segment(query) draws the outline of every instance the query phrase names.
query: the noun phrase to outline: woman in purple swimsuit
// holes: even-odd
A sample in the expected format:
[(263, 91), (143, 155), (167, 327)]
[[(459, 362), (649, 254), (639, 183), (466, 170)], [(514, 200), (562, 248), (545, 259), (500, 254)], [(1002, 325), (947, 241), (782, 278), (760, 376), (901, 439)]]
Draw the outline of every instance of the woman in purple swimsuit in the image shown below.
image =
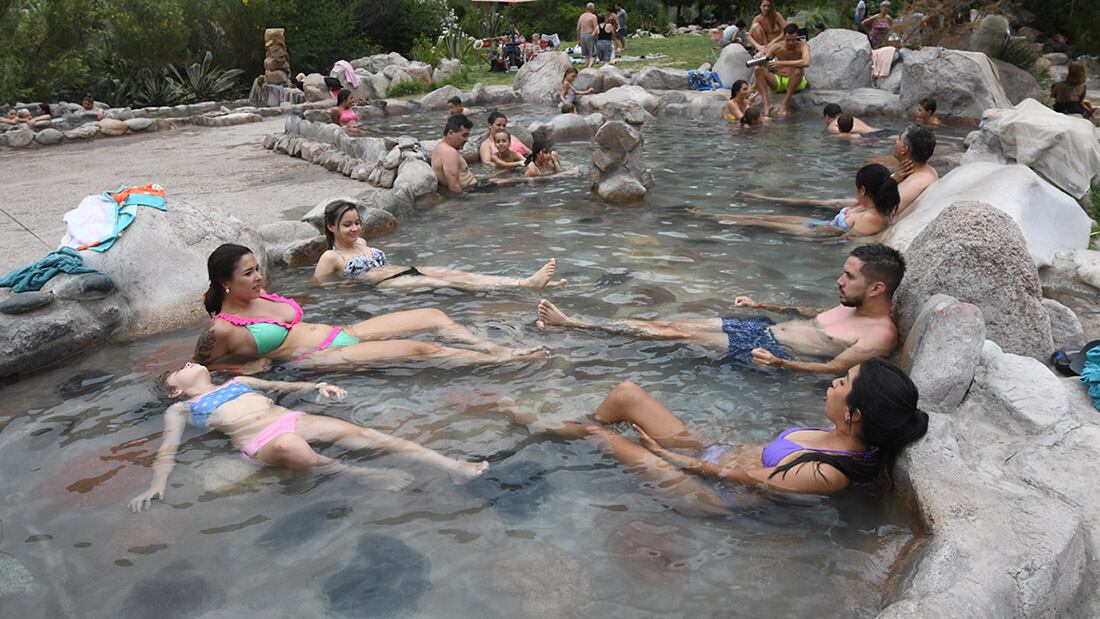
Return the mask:
[[(898, 368), (877, 358), (854, 367), (843, 377), (835, 379), (825, 394), (825, 416), (832, 428), (789, 428), (764, 447), (712, 440), (687, 427), (680, 419), (636, 384), (625, 382), (615, 387), (589, 418), (594, 424), (571, 423), (546, 430), (568, 438), (594, 438), (600, 446), (623, 463), (637, 469), (678, 511), (726, 514), (739, 506), (727, 484), (755, 486), (786, 493), (822, 495), (833, 494), (854, 485), (884, 482), (891, 485), (894, 464), (901, 449), (925, 435), (929, 416), (917, 408), (918, 392), (911, 380)], [(618, 422), (630, 422), (639, 440), (634, 442), (606, 426)], [(537, 427), (538, 420), (512, 407), (508, 411), (518, 423)]]

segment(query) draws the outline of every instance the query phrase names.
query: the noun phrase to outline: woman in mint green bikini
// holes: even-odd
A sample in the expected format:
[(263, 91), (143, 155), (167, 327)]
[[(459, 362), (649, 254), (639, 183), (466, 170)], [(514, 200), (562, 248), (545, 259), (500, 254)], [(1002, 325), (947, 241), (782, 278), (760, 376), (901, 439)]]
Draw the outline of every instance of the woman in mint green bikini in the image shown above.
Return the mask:
[[(571, 423), (549, 428), (532, 416), (518, 411), (513, 403), (505, 409), (519, 424), (541, 428), (567, 438), (592, 438), (609, 454), (639, 472), (668, 502), (681, 511), (708, 514), (725, 514), (739, 506), (730, 486), (757, 486), (784, 493), (822, 495), (837, 493), (853, 485), (892, 484), (893, 467), (901, 450), (925, 435), (929, 417), (917, 408), (918, 389), (900, 369), (877, 358), (854, 367), (843, 377), (834, 380), (825, 395), (824, 414), (831, 427), (816, 428), (802, 427), (789, 428), (764, 447), (710, 439), (689, 428), (667, 408), (634, 383), (625, 382), (614, 388), (585, 423)], [(639, 440), (635, 443), (607, 426), (621, 422), (630, 423)]]
[[(267, 293), (263, 290), (263, 279), (254, 255), (247, 247), (226, 243), (213, 251), (208, 260), (210, 287), (204, 296), (204, 303), (212, 318), (209, 326), (198, 339), (193, 361), (218, 369), (233, 369), (246, 373), (262, 371), (273, 361), (292, 361), (304, 366), (341, 368), (406, 364), (457, 365), (488, 364), (539, 359), (548, 356), (543, 350), (521, 352), (478, 337), (439, 310), (421, 309), (390, 313), (347, 326), (334, 326), (301, 322), (303, 311), (294, 300)], [(434, 343), (394, 338), (428, 331), (478, 350), (449, 348)], [(227, 362), (227, 357), (251, 361), (243, 365)]]

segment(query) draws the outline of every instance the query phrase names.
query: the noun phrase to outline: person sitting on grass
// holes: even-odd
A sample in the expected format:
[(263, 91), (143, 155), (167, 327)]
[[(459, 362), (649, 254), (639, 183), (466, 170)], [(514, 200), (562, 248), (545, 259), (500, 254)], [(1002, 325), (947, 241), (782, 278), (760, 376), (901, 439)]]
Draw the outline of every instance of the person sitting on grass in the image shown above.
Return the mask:
[(936, 127), (942, 124), (941, 119), (936, 115), (937, 105), (935, 99), (927, 97), (920, 100), (917, 104), (915, 110), (915, 119), (917, 123), (929, 127)]
[(514, 151), (510, 147), (512, 137), (506, 130), (494, 130), (491, 135), (495, 148), (492, 153), (490, 162), (493, 168), (503, 171), (514, 171), (525, 165), (525, 158)]
[(799, 30), (797, 24), (787, 24), (783, 30), (783, 36), (773, 42), (763, 51), (756, 55), (769, 57), (769, 62), (755, 67), (756, 84), (763, 101), (765, 115), (770, 115), (773, 109), (768, 93), (770, 89), (777, 93), (785, 93), (778, 113), (782, 116), (788, 114), (790, 109), (790, 101), (794, 93), (809, 87), (803, 71), (811, 62), (809, 45), (799, 38)]
[(853, 206), (849, 200), (813, 200), (776, 198), (741, 192), (737, 195), (773, 202), (788, 204), (798, 204), (839, 208), (838, 214), (830, 220), (819, 220), (808, 217), (776, 215), (707, 214), (696, 208), (689, 211), (729, 225), (762, 227), (792, 235), (820, 239), (839, 239), (853, 237), (864, 237), (877, 234), (886, 228), (899, 204), (900, 198), (897, 184), (891, 177), (890, 171), (880, 163), (863, 166), (856, 174), (856, 201)]
[[(724, 517), (745, 507), (738, 495), (738, 486), (749, 486), (788, 494), (834, 495), (854, 486), (877, 486), (892, 491), (894, 467), (901, 451), (926, 435), (929, 416), (918, 408), (918, 389), (905, 373), (886, 361), (875, 359), (862, 362), (832, 381), (824, 396), (824, 427), (790, 427), (765, 446), (711, 438), (687, 426), (683, 421), (634, 382), (620, 382), (584, 421), (549, 424), (521, 410), (515, 401), (501, 401), (497, 408), (531, 431), (548, 432), (566, 439), (591, 439), (599, 447), (648, 481), (647, 485), (679, 513)], [(628, 423), (638, 439), (634, 442), (613, 429), (613, 424)]]
[(317, 453), (309, 443), (314, 442), (332, 443), (348, 451), (375, 449), (402, 456), (447, 472), (455, 483), (462, 484), (481, 476), (489, 467), (488, 461), (466, 462), (450, 458), (416, 443), (332, 417), (287, 410), (259, 390), (278, 392), (316, 391), (324, 398), (344, 399), (346, 390), (328, 383), (270, 381), (242, 376), (220, 385), (214, 384), (208, 369), (201, 364), (189, 362), (180, 369), (168, 372), (156, 379), (155, 388), (160, 394), (180, 401), (169, 406), (164, 415), (165, 432), (153, 464), (153, 479), (149, 489), (129, 501), (129, 508), (136, 513), (148, 508), (154, 499), (165, 499), (168, 478), (175, 464), (175, 458), (188, 420), (198, 428), (215, 430), (226, 434), (247, 460), (263, 465), (329, 473), (349, 473), (380, 489), (395, 491), (407, 487), (414, 477), (404, 471), (349, 465)]

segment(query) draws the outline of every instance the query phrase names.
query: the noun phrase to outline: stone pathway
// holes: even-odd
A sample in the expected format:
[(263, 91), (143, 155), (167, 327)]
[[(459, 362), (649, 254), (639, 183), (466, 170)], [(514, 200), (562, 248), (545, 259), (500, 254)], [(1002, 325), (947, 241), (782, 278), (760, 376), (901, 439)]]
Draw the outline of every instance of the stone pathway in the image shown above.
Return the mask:
[(362, 184), (293, 157), (273, 157), (260, 146), (263, 134), (281, 132), (285, 118), (279, 117), (261, 122), (213, 130), (189, 127), (149, 134), (71, 144), (62, 149), (0, 150), (0, 170), (4, 170), (4, 192), (0, 202), (0, 245), (6, 249), (0, 255), (0, 273), (35, 260), (54, 249), (65, 231), (64, 213), (77, 206), (83, 197), (110, 189), (120, 184), (137, 185), (156, 181), (167, 189), (169, 209), (173, 198), (187, 198), (194, 204), (220, 207), (253, 227), (283, 218), (284, 211), (303, 212), (326, 196), (353, 193), (363, 188)]

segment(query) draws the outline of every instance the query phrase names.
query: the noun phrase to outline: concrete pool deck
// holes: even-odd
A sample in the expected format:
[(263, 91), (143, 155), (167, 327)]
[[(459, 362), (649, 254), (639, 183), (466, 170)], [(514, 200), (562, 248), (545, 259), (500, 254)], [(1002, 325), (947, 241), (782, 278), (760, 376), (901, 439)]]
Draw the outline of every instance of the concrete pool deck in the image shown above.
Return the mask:
[(260, 146), (264, 134), (282, 132), (285, 117), (275, 117), (265, 121), (215, 129), (187, 126), (168, 131), (67, 144), (60, 148), (20, 150), (0, 150), (0, 169), (4, 170), (6, 196), (0, 203), (0, 245), (6, 249), (0, 256), (0, 273), (38, 259), (55, 249), (66, 229), (61, 217), (86, 197), (121, 185), (139, 185), (154, 182), (166, 188), (170, 209), (173, 199), (187, 199), (193, 204), (222, 208), (252, 227), (283, 219), (283, 212), (313, 206), (319, 196), (353, 192), (363, 187), (358, 183), (297, 158), (274, 157)]

